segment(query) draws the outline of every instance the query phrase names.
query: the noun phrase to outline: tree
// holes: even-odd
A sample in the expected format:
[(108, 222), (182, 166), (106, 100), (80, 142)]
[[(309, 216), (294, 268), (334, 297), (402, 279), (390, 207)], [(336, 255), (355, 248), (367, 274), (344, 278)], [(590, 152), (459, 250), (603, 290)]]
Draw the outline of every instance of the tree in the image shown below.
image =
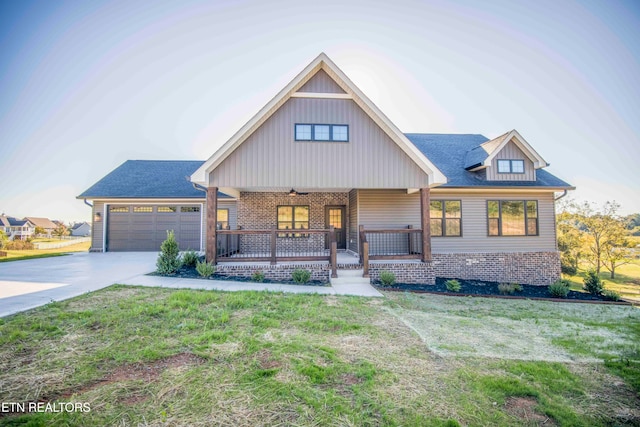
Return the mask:
[(560, 206), (561, 211), (556, 217), (557, 229), (558, 249), (560, 253), (562, 273), (576, 275), (580, 261), (584, 258), (584, 237), (582, 232), (579, 227), (579, 222), (576, 215), (564, 209), (564, 206)]
[(60, 223), (53, 231), (52, 234), (55, 236), (59, 237), (59, 239), (62, 239), (62, 237), (67, 235), (69, 232), (67, 228), (64, 224)]
[(39, 226), (36, 226), (34, 231), (35, 235), (44, 235), (46, 234), (46, 230), (43, 228)]
[(612, 242), (613, 244), (607, 247), (603, 255), (603, 265), (610, 273), (610, 278), (614, 280), (616, 268), (622, 265), (631, 263), (633, 254), (631, 250), (633, 243), (624, 236), (620, 240)]
[(4, 248), (5, 245), (8, 240), (8, 238), (3, 230), (0, 230), (0, 249)]

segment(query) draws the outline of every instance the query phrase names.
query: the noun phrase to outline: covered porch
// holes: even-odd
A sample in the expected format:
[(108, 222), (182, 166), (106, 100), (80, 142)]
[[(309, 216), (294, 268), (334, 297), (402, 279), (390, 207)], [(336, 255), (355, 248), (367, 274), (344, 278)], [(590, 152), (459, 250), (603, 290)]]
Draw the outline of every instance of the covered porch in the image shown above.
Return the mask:
[(227, 269), (239, 270), (244, 266), (249, 269), (259, 266), (302, 263), (306, 265), (321, 263), (327, 265), (332, 278), (336, 278), (340, 269), (361, 269), (364, 277), (369, 277), (371, 262), (378, 264), (387, 262), (412, 264), (419, 263), (431, 263), (431, 249), (429, 209), (429, 188), (417, 190), (410, 200), (415, 212), (414, 219), (401, 222), (407, 218), (387, 218), (385, 213), (376, 221), (367, 221), (357, 197), (358, 190), (299, 192), (243, 192), (238, 195), (238, 215), (237, 226), (233, 228), (213, 220), (218, 210), (216, 196), (218, 188), (209, 188), (207, 203), (206, 259)]

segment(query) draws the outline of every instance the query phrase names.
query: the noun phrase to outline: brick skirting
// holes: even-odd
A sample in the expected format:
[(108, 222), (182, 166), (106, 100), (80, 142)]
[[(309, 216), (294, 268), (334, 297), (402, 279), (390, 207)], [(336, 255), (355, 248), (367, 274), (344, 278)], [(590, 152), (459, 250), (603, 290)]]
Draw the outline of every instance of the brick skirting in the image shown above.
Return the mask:
[(372, 283), (379, 283), (379, 279), (381, 271), (388, 271), (394, 273), (397, 283), (418, 284), (424, 284), (426, 285), (435, 284), (435, 279), (434, 270), (432, 264), (428, 262), (370, 262), (369, 267), (369, 275)]
[(433, 269), (436, 277), (452, 278), (537, 285), (549, 285), (560, 278), (560, 260), (558, 252), (519, 252), (515, 253), (468, 253), (446, 254), (432, 254)]
[(253, 265), (227, 265), (223, 263), (219, 263), (216, 267), (216, 273), (222, 275), (230, 277), (249, 278), (257, 271), (262, 271), (267, 279), (277, 281), (288, 281), (292, 280), (292, 272), (297, 269), (305, 269), (311, 272), (311, 280), (318, 281), (325, 283), (329, 282), (331, 270), (328, 263), (300, 264)]

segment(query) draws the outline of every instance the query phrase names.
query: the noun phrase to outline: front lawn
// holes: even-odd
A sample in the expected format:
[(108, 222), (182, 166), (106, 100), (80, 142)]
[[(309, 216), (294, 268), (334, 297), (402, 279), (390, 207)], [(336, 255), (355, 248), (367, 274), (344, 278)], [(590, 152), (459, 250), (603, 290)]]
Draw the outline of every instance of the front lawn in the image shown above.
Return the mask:
[[(450, 426), (461, 425), (636, 425), (640, 422), (638, 368), (640, 333), (640, 312), (633, 307), (502, 300), (388, 293), (386, 299), (247, 292), (234, 293), (113, 286), (107, 289), (0, 320), (0, 402), (69, 402), (89, 404), (91, 411), (0, 415), (0, 425), (27, 423), (31, 425), (354, 425)], [(538, 336), (542, 351), (522, 358), (522, 347)], [(472, 351), (479, 334), (487, 344)]]

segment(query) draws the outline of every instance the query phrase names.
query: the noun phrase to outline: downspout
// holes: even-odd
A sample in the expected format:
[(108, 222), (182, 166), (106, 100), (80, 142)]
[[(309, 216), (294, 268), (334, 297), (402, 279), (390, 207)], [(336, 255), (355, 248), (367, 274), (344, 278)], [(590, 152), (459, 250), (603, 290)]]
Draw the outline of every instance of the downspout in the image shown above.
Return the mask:
[(85, 202), (83, 203), (92, 208), (93, 208), (93, 205), (88, 202), (86, 198), (82, 200)]
[(566, 189), (562, 192), (564, 193), (556, 198), (554, 198), (554, 201), (557, 201), (561, 199), (567, 195), (568, 194), (568, 190)]

